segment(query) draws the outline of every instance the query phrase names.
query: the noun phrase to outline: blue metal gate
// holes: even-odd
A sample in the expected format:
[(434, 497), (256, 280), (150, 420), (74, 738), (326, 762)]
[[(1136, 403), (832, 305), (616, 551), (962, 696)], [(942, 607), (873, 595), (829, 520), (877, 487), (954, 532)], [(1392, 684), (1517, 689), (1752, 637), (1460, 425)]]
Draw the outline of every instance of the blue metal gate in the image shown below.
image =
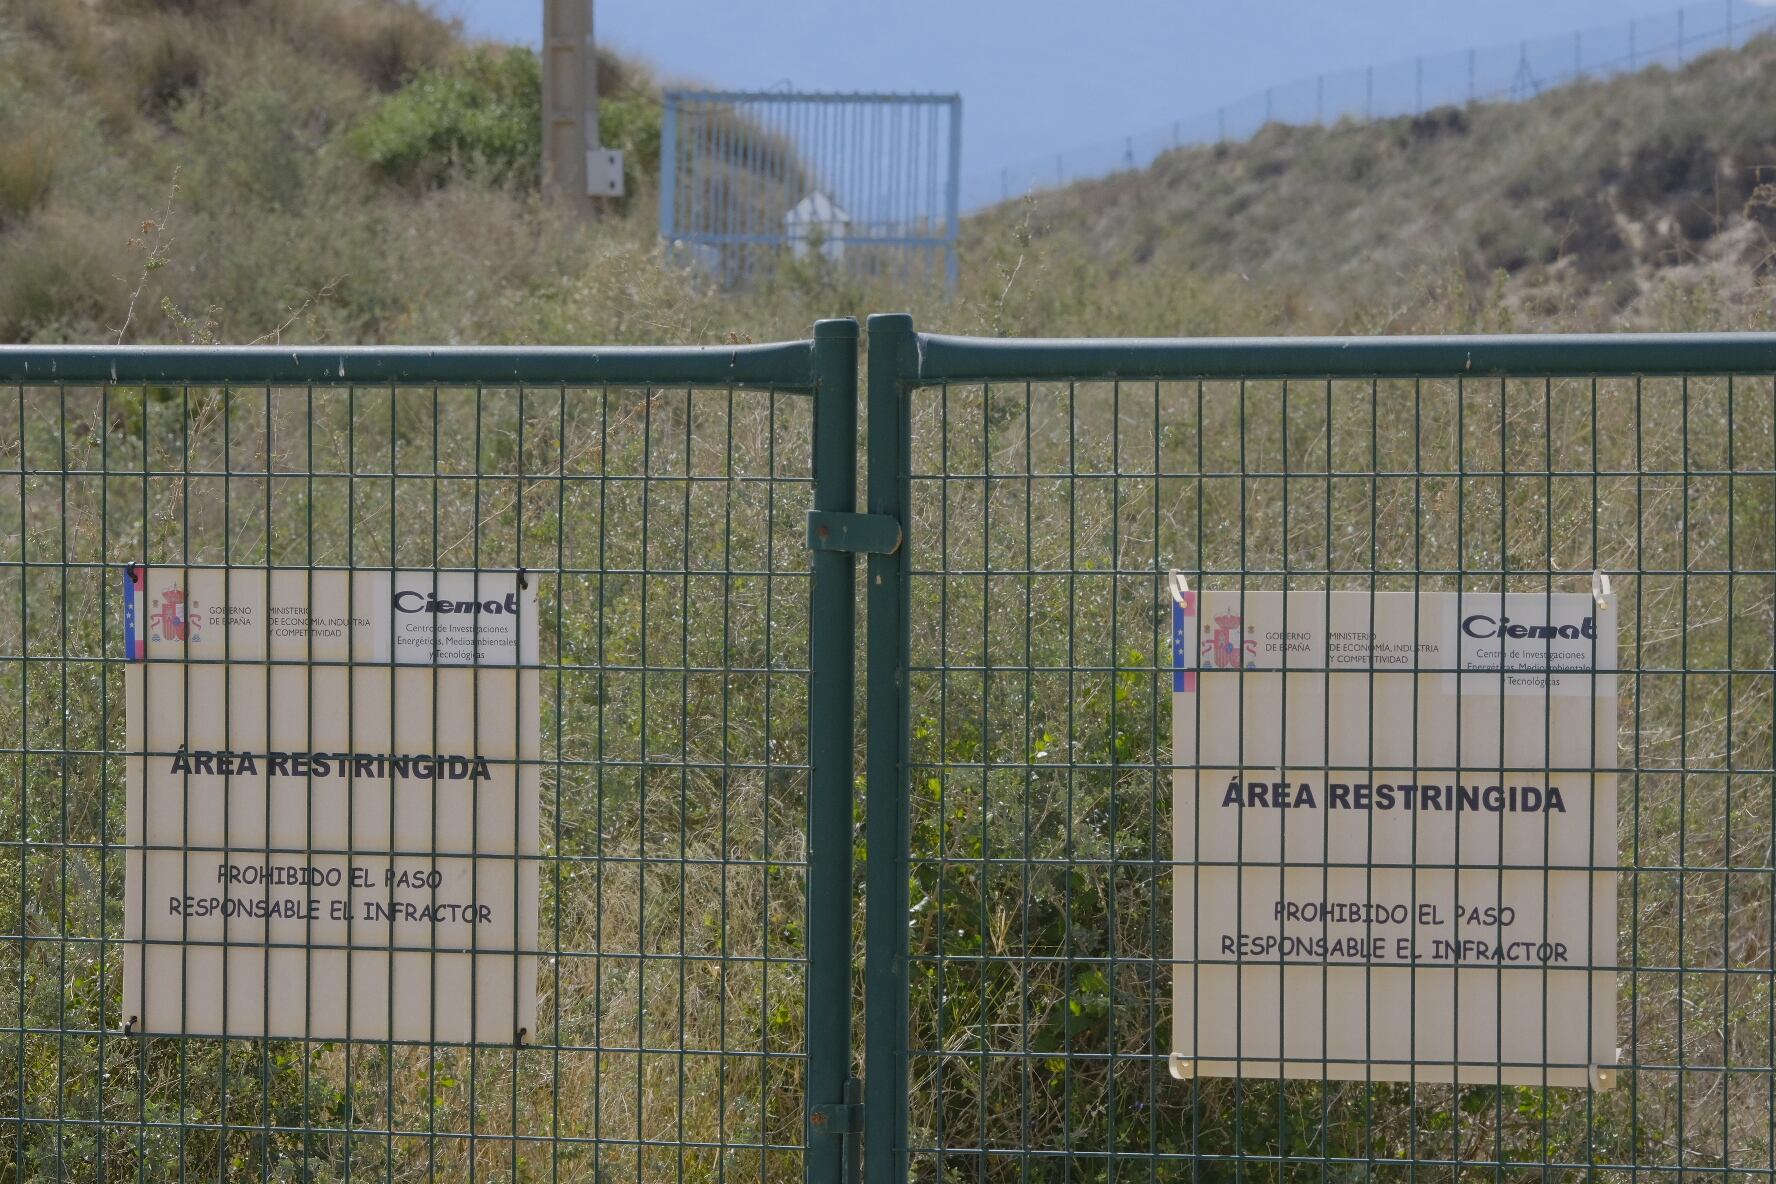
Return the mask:
[(928, 277), (941, 262), (947, 289), (955, 290), (958, 229), (961, 99), (956, 95), (669, 91), (664, 100), (659, 233), (688, 261), (713, 271), (726, 284), (741, 284), (768, 274), (790, 259), (841, 269), (849, 274)]

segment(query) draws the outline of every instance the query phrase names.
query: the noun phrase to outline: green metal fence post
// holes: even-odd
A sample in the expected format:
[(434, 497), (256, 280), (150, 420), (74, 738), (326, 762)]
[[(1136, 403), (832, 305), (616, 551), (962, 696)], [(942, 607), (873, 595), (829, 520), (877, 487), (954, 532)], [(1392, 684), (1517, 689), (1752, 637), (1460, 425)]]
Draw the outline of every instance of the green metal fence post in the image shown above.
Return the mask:
[(854, 778), (855, 622), (855, 555), (851, 550), (821, 545), (816, 535), (824, 516), (852, 516), (856, 503), (858, 324), (851, 318), (818, 321), (813, 346), (815, 391), (812, 583), (810, 607), (808, 941), (806, 1016), (808, 1135), (805, 1175), (810, 1184), (841, 1184), (857, 1132), (848, 1085), (851, 1070), (852, 844)]
[(868, 567), (866, 822), (868, 860), (866, 872), (865, 1175), (874, 1184), (905, 1180), (908, 1172), (908, 1010), (907, 937), (909, 810), (909, 630), (910, 570), (905, 542), (910, 513), (909, 444), (910, 440), (909, 385), (918, 371), (913, 319), (905, 314), (878, 314), (868, 320), (868, 508), (870, 513), (898, 521), (903, 544), (890, 554), (871, 554)]

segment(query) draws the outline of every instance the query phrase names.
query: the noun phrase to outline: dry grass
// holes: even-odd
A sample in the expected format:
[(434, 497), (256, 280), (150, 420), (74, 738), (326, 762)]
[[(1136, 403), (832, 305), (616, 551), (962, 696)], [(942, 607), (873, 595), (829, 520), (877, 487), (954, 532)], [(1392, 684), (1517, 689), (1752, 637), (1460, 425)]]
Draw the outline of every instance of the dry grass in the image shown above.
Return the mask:
[(57, 158), (50, 129), (40, 128), (11, 128), (0, 143), (0, 228), (26, 215), (43, 203), (48, 194), (55, 171)]
[[(1363, 304), (1398, 310), (1403, 323), (1386, 331), (1409, 331), (1413, 306), (1381, 294), (1386, 287), (1410, 292), (1425, 274), (1457, 272), (1484, 286), (1496, 272), (1509, 274), (1510, 307), (1530, 325), (1573, 316), (1602, 330), (1669, 324), (1661, 282), (1674, 276), (1736, 304), (1735, 318), (1768, 321), (1769, 295), (1751, 280), (1762, 232), (1747, 237), (1744, 204), (1776, 150), (1764, 113), (1771, 102), (1776, 39), (1763, 36), (1739, 51), (1705, 54), (1678, 71), (1657, 70), (1548, 91), (1532, 101), (1452, 108), (1371, 124), (1345, 122), (1329, 128), (1270, 125), (1248, 144), (1172, 151), (1149, 167), (1042, 194), (1034, 235), (1060, 253), (1089, 250), (1120, 274), (1204, 271), (1289, 290), (1320, 317), (1346, 316), (1356, 288)], [(995, 239), (1018, 213), (999, 209), (976, 219), (976, 234)]]
[[(1304, 1156), (1276, 1176), (1319, 1175), (1319, 1156), (1469, 1160), (1449, 1177), (1496, 1176), (1495, 1162), (1744, 1170), (1767, 1160), (1771, 998), (1770, 795), (1770, 765), (1776, 595), (1776, 390), (1770, 380), (1205, 385), (956, 388), (919, 397), (914, 472), (952, 477), (917, 486), (915, 568), (913, 1020), (914, 1064), (914, 1139), (996, 1179), (1020, 1174), (1010, 1149)], [(117, 611), (102, 563), (149, 561), (524, 565), (544, 580), (545, 698), (544, 876), (544, 1030), (530, 1051), (100, 1041), (118, 992), (116, 947), (51, 940), (15, 943), (21, 974), (0, 976), (0, 1010), (29, 1028), (8, 1108), (25, 1115), (26, 1175), (170, 1170), (179, 1158), (232, 1172), (421, 1174), (640, 1179), (798, 1174), (805, 664), (804, 561), (793, 524), (805, 500), (807, 409), (801, 398), (627, 391), (517, 394), (360, 391), (68, 391), (0, 408), (0, 438), (10, 477), (1, 653), (0, 674), (0, 816), (20, 819), (26, 844), (0, 859), (0, 929), (41, 939), (119, 933), (121, 783), (101, 759), (59, 755), (120, 744), (118, 668), (95, 664)], [(1622, 1046), (1637, 1069), (1609, 1096), (1510, 1090), (1170, 1082), (1164, 1072), (1169, 918), (1163, 571), (1176, 565), (1205, 585), (1288, 568), (1297, 584), (1414, 586), (1414, 571), (1514, 572), (1512, 587), (1580, 586), (1594, 565), (1614, 572), (1632, 681), (1624, 688), (1622, 819)], [(238, 1124), (227, 1138), (165, 1126), (178, 1096), (193, 1120)]]
[[(0, 807), (32, 845), (0, 855), (0, 930), (109, 939), (107, 945), (31, 942), (0, 1008), (29, 1028), (24, 1076), (0, 1087), (8, 1114), (104, 1118), (111, 1128), (24, 1126), (25, 1174), (80, 1179), (94, 1171), (170, 1173), (179, 1160), (249, 1172), (461, 1174), (472, 1159), (494, 1178), (545, 1173), (561, 1136), (561, 1170), (615, 1179), (730, 1174), (776, 1178), (798, 1171), (805, 801), (806, 577), (773, 506), (802, 503), (808, 477), (806, 399), (762, 394), (573, 392), (511, 392), (352, 392), (77, 392), (0, 411), (6, 455), (30, 469), (67, 447), (69, 467), (113, 473), (111, 480), (11, 479), (4, 595), (19, 609), (0, 630), (0, 675), (10, 707), (0, 717)], [(92, 1034), (118, 1024), (122, 800), (117, 761), (75, 757), (78, 774), (24, 750), (98, 751), (121, 743), (119, 669), (88, 662), (115, 647), (114, 565), (136, 555), (163, 562), (523, 565), (545, 583), (544, 761), (543, 1029), (528, 1052), (155, 1040), (136, 1046)], [(244, 1124), (228, 1137), (139, 1127), (179, 1095), (193, 1120)], [(144, 470), (236, 472), (234, 478), (148, 478), (148, 500), (139, 495)], [(412, 476), (358, 478), (349, 497), (334, 472), (386, 473), (391, 465)], [(19, 568), (52, 555), (87, 566)], [(17, 654), (65, 655), (27, 668)], [(647, 574), (586, 576), (600, 565)]]
[[(914, 434), (921, 484), (916, 516), (915, 849), (922, 857), (909, 933), (922, 961), (914, 998), (915, 1075), (914, 1141), (966, 1148), (1249, 1154), (1240, 1178), (1544, 1178), (1548, 1162), (1755, 1173), (1769, 1165), (1772, 808), (1768, 775), (1701, 771), (1770, 765), (1776, 406), (1770, 381), (1646, 383), (1291, 384), (957, 388), (920, 395)], [(23, 393), (1, 405), (0, 605), (1, 757), (0, 934), (0, 1021), (30, 1033), (0, 1048), (0, 1112), (25, 1119), (0, 1144), (16, 1178), (213, 1174), (313, 1180), (467, 1174), (493, 1179), (791, 1179), (799, 1175), (805, 667), (807, 411), (801, 399), (630, 391), (509, 393), (193, 391)], [(143, 271), (137, 236), (181, 168), (166, 264), (147, 275), (131, 341), (180, 336), (162, 307), (215, 312), (221, 339), (523, 343), (723, 342), (804, 336), (815, 317), (910, 308), (923, 328), (997, 335), (1764, 327), (1769, 303), (1754, 261), (1681, 255), (1637, 272), (1631, 303), (1609, 295), (1603, 274), (1544, 261), (1490, 284), (1491, 252), (1553, 232), (1552, 220), (1486, 196), (1475, 161), (1550, 175), (1549, 128), (1605, 120), (1591, 90), (1477, 117), (1466, 146), (1379, 129), (1268, 133), (1257, 145), (1154, 177), (1213, 191), (1184, 228), (1128, 177), (986, 219), (970, 229), (960, 297), (793, 263), (740, 293), (661, 265), (646, 199), (584, 227), (526, 193), (464, 182), (421, 193), (381, 185), (338, 148), (342, 129), (403, 74), (451, 52), (446, 29), (407, 6), (227, 4), (194, 12), (33, 0), (15, 9), (38, 55), (14, 53), (0, 101), (28, 94), (57, 129), (53, 176), (0, 232), (0, 336), (46, 340), (109, 340)], [(1623, 982), (1622, 1044), (1644, 1068), (1605, 1097), (1441, 1088), (1177, 1085), (1164, 1076), (1167, 813), (1160, 573), (1174, 565), (1223, 582), (1250, 570), (1351, 570), (1409, 588), (1413, 569), (1511, 571), (1532, 590), (1599, 565), (1616, 573), (1631, 660), (1648, 672), (1624, 696), (1623, 734), (1638, 775), (1623, 782), (1622, 950), (1643, 969)], [(96, 662), (116, 626), (108, 563), (184, 556), (198, 563), (523, 564), (546, 580), (544, 755), (562, 759), (544, 789), (545, 1031), (530, 1051), (116, 1040), (117, 948), (60, 939), (120, 933), (121, 771), (87, 752), (121, 744), (118, 670)], [(1765, 49), (1698, 65), (1675, 84), (1701, 108), (1755, 67)], [(920, 1156), (923, 1178), (1020, 1176), (1009, 1155)], [(195, 65), (196, 90), (144, 107), (140, 77), (168, 78), (167, 31)], [(1104, 1158), (1034, 1160), (1030, 1178), (1102, 1178)], [(1362, 202), (1320, 206), (1348, 189), (1315, 182), (1365, 160)], [(1213, 1157), (1155, 1174), (1236, 1175)], [(1452, 254), (1422, 228), (1465, 226)], [(1635, 190), (1647, 211), (1681, 200)], [(1115, 958), (1095, 979), (1078, 959)]]
[[(1771, 786), (1771, 768), (1776, 619), (1776, 387), (1768, 377), (1727, 381), (1150, 384), (969, 388), (927, 393), (915, 409), (914, 664), (913, 709), (914, 1033), (914, 1135), (922, 1174), (1018, 1178), (1017, 1147), (1048, 1153), (1301, 1156), (1294, 1165), (1245, 1164), (1246, 1176), (1320, 1179), (1322, 1155), (1405, 1169), (1414, 1156), (1471, 1165), (1416, 1169), (1450, 1179), (1492, 1177), (1498, 1164), (1751, 1170), (1768, 1161), (1772, 1007)], [(1204, 1082), (1188, 1088), (1168, 1079), (1170, 934), (1169, 619), (1162, 574), (1177, 567), (1203, 587), (1291, 587), (1353, 588), (1498, 590), (1505, 568), (1513, 591), (1583, 590), (1594, 567), (1612, 572), (1622, 608), (1623, 689), (1620, 926), (1620, 1048), (1637, 1071), (1610, 1095), (1513, 1089)], [(1083, 1178), (1102, 1178), (1102, 1158), (1073, 1169)], [(1042, 474), (1089, 473), (1072, 485)]]

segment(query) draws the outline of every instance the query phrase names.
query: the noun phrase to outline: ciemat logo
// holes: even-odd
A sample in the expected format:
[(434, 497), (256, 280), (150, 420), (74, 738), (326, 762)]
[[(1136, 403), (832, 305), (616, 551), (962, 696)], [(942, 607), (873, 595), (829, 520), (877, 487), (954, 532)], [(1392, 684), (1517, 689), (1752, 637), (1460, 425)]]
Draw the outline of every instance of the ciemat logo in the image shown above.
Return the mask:
[(1215, 630), (1201, 643), (1201, 653), (1204, 665), (1222, 669), (1236, 669), (1255, 666), (1258, 652), (1257, 638), (1246, 636), (1253, 631), (1251, 626), (1244, 626), (1242, 616), (1223, 613), (1215, 618)]
[(400, 613), (517, 615), (520, 609), (517, 593), (508, 593), (502, 598), (492, 598), (480, 601), (470, 599), (452, 600), (411, 590), (403, 590), (394, 595), (394, 606)]
[(164, 588), (151, 600), (148, 618), (149, 636), (151, 641), (196, 641), (200, 639), (198, 622), (193, 616), (199, 606), (193, 601), (188, 601), (185, 590), (177, 584)]
[(1485, 614), (1472, 614), (1462, 621), (1462, 631), (1469, 637), (1483, 640), (1497, 638), (1548, 640), (1555, 639), (1596, 639), (1595, 617), (1588, 616), (1576, 623), (1552, 623), (1523, 624), (1505, 616), (1495, 618)]

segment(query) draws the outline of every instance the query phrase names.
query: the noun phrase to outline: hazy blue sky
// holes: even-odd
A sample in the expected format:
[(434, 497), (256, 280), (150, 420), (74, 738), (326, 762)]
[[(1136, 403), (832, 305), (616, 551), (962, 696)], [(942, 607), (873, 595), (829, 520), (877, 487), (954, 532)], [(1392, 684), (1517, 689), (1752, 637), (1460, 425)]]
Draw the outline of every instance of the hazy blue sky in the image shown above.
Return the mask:
[[(1042, 0), (618, 0), (598, 0), (596, 18), (599, 41), (651, 62), (664, 79), (739, 88), (960, 91), (964, 104), (964, 175), (983, 175), (1062, 149), (1140, 132), (1302, 76), (1433, 53), (1555, 35), (1675, 11), (1675, 0)], [(436, 0), (477, 35), (536, 43), (541, 0)], [(1689, 8), (1691, 27), (1720, 26), (1729, 3), (1739, 19), (1773, 15), (1750, 0), (1707, 0)]]

